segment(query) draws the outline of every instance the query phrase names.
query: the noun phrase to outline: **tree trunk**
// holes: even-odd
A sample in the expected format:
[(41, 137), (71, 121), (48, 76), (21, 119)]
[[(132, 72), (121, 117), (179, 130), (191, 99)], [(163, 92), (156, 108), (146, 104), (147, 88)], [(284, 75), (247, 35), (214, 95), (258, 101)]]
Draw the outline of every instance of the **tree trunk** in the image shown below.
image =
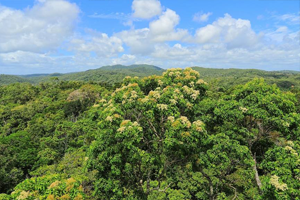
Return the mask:
[(253, 169), (255, 173), (255, 177), (256, 183), (259, 189), (259, 191), (261, 191), (262, 185), (262, 183), (261, 183), (257, 169), (256, 155), (254, 153), (253, 158), (254, 162)]
[(210, 183), (210, 200), (214, 200), (214, 193), (212, 183)]
[(200, 169), (200, 170), (204, 177), (206, 177), (209, 183), (209, 190), (210, 188), (209, 194), (208, 192), (209, 198), (210, 200), (214, 200), (214, 190), (212, 181), (210, 177), (205, 173), (204, 173), (202, 169)]

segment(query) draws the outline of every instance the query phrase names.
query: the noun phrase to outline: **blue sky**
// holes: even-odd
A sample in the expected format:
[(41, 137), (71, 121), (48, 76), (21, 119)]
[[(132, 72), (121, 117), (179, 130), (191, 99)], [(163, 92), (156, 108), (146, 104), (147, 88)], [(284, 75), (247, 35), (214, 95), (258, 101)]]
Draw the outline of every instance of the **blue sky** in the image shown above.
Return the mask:
[(218, 68), (253, 68), (267, 70), (300, 70), (299, 1), (294, 0), (160, 0), (23, 0), (0, 0), (0, 74), (20, 74), (66, 72), (80, 71), (97, 68), (104, 65), (121, 64), (127, 65), (143, 63), (156, 65), (163, 68), (195, 66)]

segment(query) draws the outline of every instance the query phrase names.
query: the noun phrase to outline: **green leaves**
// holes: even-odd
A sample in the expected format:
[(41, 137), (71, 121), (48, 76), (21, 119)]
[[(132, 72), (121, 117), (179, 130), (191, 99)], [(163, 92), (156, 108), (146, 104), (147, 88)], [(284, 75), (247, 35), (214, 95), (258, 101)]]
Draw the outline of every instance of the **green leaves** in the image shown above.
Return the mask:
[[(199, 78), (199, 74), (194, 69), (169, 69), (161, 76), (153, 76), (141, 79), (126, 77), (119, 87), (110, 92), (95, 83), (90, 83), (57, 81), (36, 86), (17, 84), (0, 88), (0, 142), (0, 182), (1, 192), (15, 191), (10, 195), (0, 196), (5, 199), (101, 199), (296, 199), (300, 197), (299, 143), (300, 117), (295, 96), (288, 92), (282, 92), (274, 85), (268, 85), (261, 79), (255, 79), (247, 84), (234, 87), (226, 91), (213, 83), (209, 85)], [(20, 91), (24, 97), (18, 96), (16, 101), (11, 97)]]
[(300, 188), (300, 184), (299, 180), (300, 174), (299, 165), (300, 167), (300, 161), (299, 152), (300, 154), (299, 142), (287, 141), (282, 141), (280, 145), (273, 148), (266, 152), (264, 160), (261, 165), (266, 172), (266, 176), (264, 177), (265, 185), (264, 190), (266, 194), (273, 194), (274, 198), (279, 199), (292, 198), (300, 196), (299, 190)]
[[(99, 127), (100, 125), (101, 129), (98, 133), (97, 140), (91, 147), (91, 169), (95, 169), (99, 170), (98, 179), (104, 184), (110, 185), (106, 187), (101, 186), (97, 192), (97, 196), (108, 195), (107, 191), (112, 191), (107, 198), (120, 198), (121, 193), (123, 198), (144, 198), (156, 191), (161, 191), (158, 193), (166, 193), (168, 188), (176, 184), (168, 181), (169, 179), (177, 176), (177, 167), (194, 160), (194, 156), (200, 149), (199, 147), (205, 131), (204, 123), (198, 120), (192, 121), (188, 119), (194, 119), (193, 105), (200, 101), (205, 93), (206, 84), (202, 81), (197, 81), (199, 76), (198, 73), (190, 69), (183, 70), (177, 69), (167, 71), (161, 78), (153, 76), (141, 80), (137, 78), (125, 78), (122, 87), (115, 90), (110, 97), (105, 98), (101, 100), (98, 108), (101, 110)], [(107, 183), (110, 179), (114, 184), (117, 179), (117, 187)], [(178, 194), (174, 191), (169, 193), (171, 199), (172, 194)], [(162, 188), (165, 183), (167, 188)], [(186, 84), (183, 88), (181, 84)]]

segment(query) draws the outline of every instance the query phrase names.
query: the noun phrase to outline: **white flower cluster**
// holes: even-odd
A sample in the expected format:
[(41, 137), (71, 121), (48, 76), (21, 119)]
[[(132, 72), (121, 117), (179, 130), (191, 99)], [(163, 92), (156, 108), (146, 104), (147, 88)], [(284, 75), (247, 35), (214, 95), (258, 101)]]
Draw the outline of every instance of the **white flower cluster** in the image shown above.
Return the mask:
[(160, 93), (157, 91), (150, 91), (149, 94), (149, 96), (151, 96), (155, 98), (156, 99), (160, 99)]
[(244, 113), (248, 111), (248, 109), (244, 107), (239, 107), (239, 111), (240, 110)]
[(133, 124), (133, 126), (136, 126), (134, 127), (140, 126), (138, 122), (135, 121)]
[(165, 104), (157, 104), (158, 109), (162, 111), (165, 110), (169, 109), (167, 108), (169, 107)]
[(178, 94), (180, 93), (180, 90), (177, 88), (173, 91)]
[(293, 141), (290, 141), (290, 140), (286, 142), (288, 146), (294, 147), (294, 145)]
[(189, 95), (193, 93), (193, 89), (188, 87), (189, 86), (184, 85), (186, 86), (183, 86), (183, 89), (185, 93)]
[(203, 131), (203, 127), (204, 123), (202, 121), (198, 120), (196, 121), (195, 122), (194, 120), (193, 125), (197, 131), (202, 132)]
[(172, 116), (170, 116), (167, 118), (170, 122), (174, 122), (175, 118)]
[(158, 84), (159, 86), (163, 86), (163, 81), (159, 80), (158, 79)]
[(298, 152), (297, 154), (296, 150), (294, 150), (291, 146), (287, 146), (286, 145), (285, 150), (290, 152), (292, 154), (296, 156), (298, 156)]
[(111, 116), (107, 116), (105, 120), (111, 122), (112, 122), (114, 118), (120, 118), (122, 117), (118, 114), (114, 114)]
[(145, 103), (149, 101), (149, 97), (147, 96), (146, 96), (140, 100), (142, 101), (140, 102)]
[(200, 93), (198, 90), (193, 90), (193, 94), (192, 92), (191, 97), (193, 100), (196, 100)]
[(170, 68), (172, 69), (168, 69), (165, 73), (164, 71), (163, 76), (170, 76), (171, 77), (175, 75), (177, 77), (179, 77), (181, 75), (182, 71), (182, 69), (180, 68)]
[(132, 99), (136, 99), (138, 97), (137, 92), (133, 90), (132, 92), (131, 90), (131, 97)]
[(191, 127), (191, 123), (188, 119), (187, 117), (183, 116), (181, 116), (180, 119), (183, 124), (186, 125), (187, 128), (190, 128)]
[(127, 127), (124, 126), (120, 127), (117, 131), (122, 133), (127, 129), (125, 128)]
[(178, 102), (174, 99), (171, 99), (169, 100), (172, 105), (176, 105), (177, 103)]
[[(129, 91), (124, 94), (123, 93), (122, 99), (123, 97), (122, 104), (125, 104), (127, 102), (134, 102), (138, 97), (138, 93), (134, 90), (130, 91), (129, 93)], [(130, 94), (130, 98), (128, 100), (128, 98)]]
[(127, 85), (125, 85), (120, 88), (117, 88), (115, 91), (115, 93), (119, 92), (132, 87), (136, 87), (139, 85), (136, 83), (131, 83), (126, 86)]
[(272, 185), (278, 190), (284, 191), (288, 189), (287, 184), (283, 183), (279, 183), (279, 177), (277, 175), (273, 175), (270, 180), (271, 185)]
[(204, 80), (200, 79), (195, 83), (200, 85), (201, 84), (207, 84)]
[(143, 130), (141, 126), (140, 128), (140, 124), (137, 122), (136, 121), (132, 123), (132, 127), (130, 124), (131, 121), (129, 120), (125, 120), (120, 124), (120, 128), (116, 130), (121, 133), (123, 133), (126, 129), (129, 130), (133, 130), (131, 129), (137, 128), (137, 130), (141, 131)]
[(192, 109), (193, 108), (193, 104), (189, 102), (187, 102), (186, 105), (188, 109)]
[(182, 87), (185, 94), (190, 95), (193, 100), (196, 100), (200, 94), (199, 90), (194, 90), (194, 89), (189, 87), (185, 85), (185, 86)]
[(109, 115), (106, 119), (106, 121), (108, 121), (112, 122), (113, 120), (114, 119), (110, 116)]

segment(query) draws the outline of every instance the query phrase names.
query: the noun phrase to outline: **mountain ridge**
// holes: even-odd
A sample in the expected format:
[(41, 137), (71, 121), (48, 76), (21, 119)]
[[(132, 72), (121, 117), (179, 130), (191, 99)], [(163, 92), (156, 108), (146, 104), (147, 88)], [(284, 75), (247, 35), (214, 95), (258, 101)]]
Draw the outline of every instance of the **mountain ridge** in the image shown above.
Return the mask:
[[(34, 84), (51, 81), (53, 77), (57, 77), (63, 81), (85, 81), (104, 82), (112, 85), (120, 82), (127, 76), (136, 76), (141, 78), (152, 75), (161, 75), (166, 70), (157, 66), (145, 64), (123, 65), (117, 64), (119, 65), (109, 65), (94, 69), (79, 72), (65, 73), (37, 74), (32, 74), (19, 76), (13, 75), (4, 75), (0, 76), (0, 85), (4, 85), (17, 82), (28, 82)], [(288, 70), (278, 71), (268, 71), (256, 69), (216, 68), (208, 68), (193, 66), (192, 68), (200, 73), (201, 78), (208, 82), (214, 81), (215, 84), (226, 86), (237, 84), (242, 84), (254, 78), (263, 78), (270, 84), (276, 83), (279, 87), (287, 89), (293, 86), (300, 86), (300, 72)]]

